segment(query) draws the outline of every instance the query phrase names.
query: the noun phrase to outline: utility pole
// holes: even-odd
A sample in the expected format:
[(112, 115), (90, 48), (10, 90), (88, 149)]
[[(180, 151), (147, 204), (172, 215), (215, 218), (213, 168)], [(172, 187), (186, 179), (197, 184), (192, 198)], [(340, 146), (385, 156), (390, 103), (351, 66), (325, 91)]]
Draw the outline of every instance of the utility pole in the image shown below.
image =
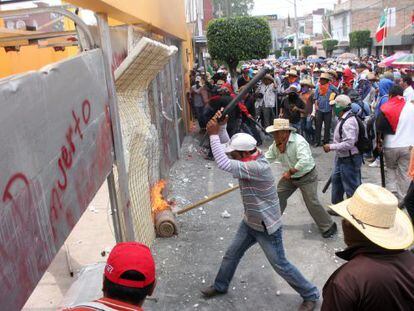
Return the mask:
[(299, 59), (298, 40), (298, 24), (297, 13), (297, 9), (296, 0), (294, 0), (294, 9), (295, 27), (295, 42), (296, 58)]

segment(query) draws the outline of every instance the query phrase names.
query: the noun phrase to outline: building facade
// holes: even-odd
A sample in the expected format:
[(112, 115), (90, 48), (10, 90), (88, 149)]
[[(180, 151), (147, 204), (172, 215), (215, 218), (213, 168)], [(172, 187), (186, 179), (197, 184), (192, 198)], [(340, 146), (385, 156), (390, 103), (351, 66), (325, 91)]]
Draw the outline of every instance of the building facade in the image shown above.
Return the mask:
[[(388, 8), (387, 22), (388, 26), (388, 35), (384, 42), (384, 53), (389, 54), (398, 50), (412, 50), (413, 43), (413, 34), (412, 19), (414, 8), (414, 2), (411, 0), (369, 0), (363, 1), (349, 0), (344, 2), (338, 1), (329, 17), (331, 28), (331, 34), (333, 38), (339, 41), (339, 45), (349, 50), (349, 33), (361, 30), (370, 30), (373, 40), (372, 53), (381, 54), (383, 42), (379, 43), (375, 41), (375, 35), (381, 16), (386, 8)], [(362, 52), (367, 53), (368, 49)]]

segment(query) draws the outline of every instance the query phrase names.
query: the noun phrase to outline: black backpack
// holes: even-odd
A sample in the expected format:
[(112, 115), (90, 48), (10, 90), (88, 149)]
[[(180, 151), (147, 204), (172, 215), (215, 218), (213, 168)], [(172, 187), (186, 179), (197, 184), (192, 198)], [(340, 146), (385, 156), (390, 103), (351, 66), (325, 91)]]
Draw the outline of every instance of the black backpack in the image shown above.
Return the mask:
[(355, 145), (357, 148), (360, 154), (366, 153), (371, 151), (372, 149), (372, 141), (368, 138), (367, 133), (367, 131), (365, 125), (362, 120), (359, 116), (351, 112), (346, 116), (346, 118), (341, 120), (340, 122), (339, 129), (339, 133), (341, 140), (342, 138), (343, 128), (343, 124), (344, 124), (346, 120), (352, 117), (355, 117), (358, 123), (358, 129), (359, 127), (358, 135), (358, 139)]

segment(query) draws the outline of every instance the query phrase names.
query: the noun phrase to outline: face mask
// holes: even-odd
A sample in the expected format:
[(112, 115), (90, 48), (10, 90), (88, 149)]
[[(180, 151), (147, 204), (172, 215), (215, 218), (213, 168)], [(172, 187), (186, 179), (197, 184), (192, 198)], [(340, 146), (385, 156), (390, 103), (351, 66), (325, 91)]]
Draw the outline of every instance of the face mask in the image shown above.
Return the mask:
[(305, 93), (309, 91), (309, 87), (307, 86), (302, 86), (302, 90), (304, 94)]
[(295, 99), (297, 94), (295, 93), (289, 93), (288, 95), (289, 99)]
[(346, 107), (337, 107), (335, 104), (334, 108), (334, 112), (335, 114), (339, 119), (339, 113), (343, 111), (345, 108)]

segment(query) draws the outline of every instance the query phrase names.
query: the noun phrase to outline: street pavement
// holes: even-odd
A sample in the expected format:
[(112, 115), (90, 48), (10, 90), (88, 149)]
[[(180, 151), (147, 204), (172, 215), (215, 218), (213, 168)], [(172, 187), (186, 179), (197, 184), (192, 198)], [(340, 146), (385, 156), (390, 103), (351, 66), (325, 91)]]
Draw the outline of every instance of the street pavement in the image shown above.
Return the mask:
[[(213, 282), (225, 251), (232, 239), (242, 218), (243, 210), (239, 189), (233, 192), (178, 217), (179, 231), (178, 235), (172, 238), (156, 240), (153, 249), (157, 264), (157, 288), (153, 298), (144, 304), (146, 310), (295, 310), (303, 300), (272, 268), (257, 244), (246, 252), (240, 263), (227, 294), (208, 300), (202, 298), (199, 290)], [(335, 256), (335, 252), (345, 247), (341, 227), (341, 218), (334, 217), (340, 231), (334, 238), (323, 239), (307, 210), (299, 190), (289, 199), (287, 208), (283, 216), (283, 232), (284, 244), (287, 257), (303, 274), (321, 290), (326, 280), (344, 262)], [(177, 210), (237, 184), (230, 174), (219, 170), (215, 163), (204, 159), (198, 145), (200, 136), (188, 136), (183, 145), (181, 159), (176, 163), (171, 171), (168, 183), (170, 200), (175, 200)], [(318, 192), (323, 206), (330, 204), (330, 190), (324, 195), (321, 190), (329, 177), (333, 166), (333, 153), (325, 154), (321, 148), (312, 148), (317, 167), (319, 178)], [(380, 184), (380, 175), (379, 168), (370, 168), (366, 164), (363, 168), (363, 182), (370, 182)], [(277, 182), (282, 172), (280, 164), (273, 164), (272, 168)], [(229, 218), (221, 217), (227, 211)], [(271, 142), (267, 141), (263, 151)]]
[[(249, 249), (241, 261), (227, 295), (209, 300), (202, 299), (199, 289), (212, 284), (225, 251), (231, 241), (242, 218), (243, 210), (239, 189), (178, 217), (179, 233), (174, 238), (157, 239), (152, 248), (156, 260), (157, 270), (157, 288), (152, 298), (146, 301), (143, 308), (147, 311), (161, 310), (295, 310), (301, 302), (300, 296), (280, 277), (274, 272), (260, 248), (256, 245)], [(26, 311), (54, 310), (58, 307), (76, 278), (77, 273), (81, 268), (106, 260), (107, 256), (102, 257), (102, 251), (111, 249), (115, 242), (112, 231), (107, 186), (104, 184), (76, 226), (66, 242), (70, 253), (70, 261), (75, 273), (74, 279), (69, 274), (65, 247), (61, 249), (24, 307)], [(321, 289), (330, 274), (343, 263), (333, 254), (344, 246), (339, 217), (335, 217), (339, 230), (338, 236), (330, 239), (323, 239), (308, 212), (298, 190), (289, 200), (287, 209), (283, 217), (284, 229), (284, 242), (287, 258), (311, 281)], [(230, 174), (220, 171), (212, 161), (205, 160), (199, 146), (200, 135), (185, 137), (180, 160), (173, 166), (168, 177), (168, 199), (176, 202), (175, 209), (182, 208), (237, 184)], [(319, 190), (320, 198), (324, 206), (329, 205), (330, 195), (320, 193), (331, 172), (334, 154), (325, 154), (320, 147), (313, 150), (319, 174)], [(381, 183), (379, 169), (370, 168), (366, 165), (363, 169), (363, 182)], [(91, 287), (100, 296), (101, 276), (94, 276)], [(281, 175), (281, 166), (275, 163), (272, 167), (277, 181)], [(224, 212), (231, 215), (228, 219), (221, 216)], [(264, 144), (269, 146), (270, 140)]]

